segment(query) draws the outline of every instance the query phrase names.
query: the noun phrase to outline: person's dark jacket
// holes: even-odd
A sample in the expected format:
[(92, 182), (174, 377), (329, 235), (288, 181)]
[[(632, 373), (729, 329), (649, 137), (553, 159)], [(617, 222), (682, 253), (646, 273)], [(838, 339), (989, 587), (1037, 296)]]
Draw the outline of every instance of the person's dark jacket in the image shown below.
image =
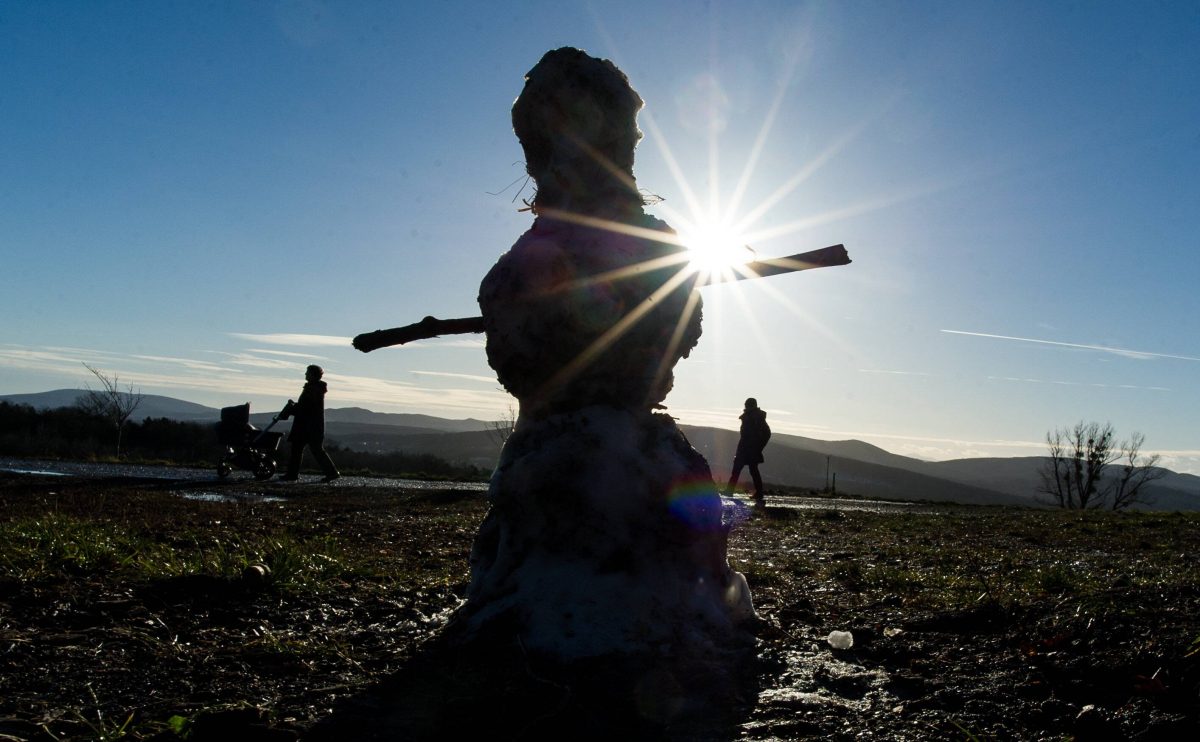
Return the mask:
[(292, 408), (293, 424), (288, 438), (291, 442), (314, 443), (322, 443), (324, 436), (324, 397), (328, 388), (324, 381), (317, 380), (306, 383), (298, 400)]
[(760, 463), (764, 462), (763, 451), (771, 434), (770, 429), (766, 422), (766, 412), (759, 408), (746, 407), (741, 416), (740, 436), (736, 456), (746, 463)]

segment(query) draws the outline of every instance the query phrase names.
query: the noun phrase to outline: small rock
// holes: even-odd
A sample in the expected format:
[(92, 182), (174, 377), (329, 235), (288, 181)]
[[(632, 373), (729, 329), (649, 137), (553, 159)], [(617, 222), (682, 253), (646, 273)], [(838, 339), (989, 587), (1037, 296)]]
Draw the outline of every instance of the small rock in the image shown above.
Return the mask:
[(851, 648), (854, 643), (854, 637), (852, 633), (848, 631), (840, 631), (836, 630), (830, 632), (826, 639), (830, 647), (837, 650), (846, 650)]
[(255, 563), (246, 567), (242, 574), (243, 581), (247, 584), (256, 587), (264, 585), (269, 581), (271, 573), (270, 567), (262, 563)]

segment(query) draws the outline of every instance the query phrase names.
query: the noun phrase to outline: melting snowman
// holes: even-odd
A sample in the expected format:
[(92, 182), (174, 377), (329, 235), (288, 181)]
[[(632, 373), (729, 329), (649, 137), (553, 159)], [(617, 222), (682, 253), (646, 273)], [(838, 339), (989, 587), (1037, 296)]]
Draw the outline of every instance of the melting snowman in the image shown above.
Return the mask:
[(632, 172), (641, 99), (614, 64), (569, 47), (548, 52), (528, 74), (511, 116), (537, 191), (529, 203), (536, 221), (486, 275), (479, 289), (488, 360), (504, 387), (519, 400), (519, 414), (490, 483), (488, 513), (473, 544), (467, 597), (446, 631), (456, 641), (514, 639), (526, 650), (565, 660), (618, 655), (716, 657), (753, 644), (754, 611), (744, 576), (729, 567), (726, 550), (729, 525), (706, 461), (690, 444), (661, 405), (673, 386), (673, 366), (690, 352), (701, 335), (701, 302), (678, 239), (665, 223), (647, 214)]

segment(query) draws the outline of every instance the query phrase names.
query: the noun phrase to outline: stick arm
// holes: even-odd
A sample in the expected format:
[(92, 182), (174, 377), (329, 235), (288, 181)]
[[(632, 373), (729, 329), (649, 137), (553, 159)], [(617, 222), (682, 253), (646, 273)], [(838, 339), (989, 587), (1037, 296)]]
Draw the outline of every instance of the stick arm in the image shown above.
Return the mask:
[[(398, 328), (383, 329), (358, 335), (352, 340), (353, 347), (365, 353), (385, 347), (405, 344), (412, 341), (432, 338), (447, 334), (460, 334), (481, 333), (485, 331), (483, 317), (444, 319), (427, 316), (419, 322)], [(708, 277), (702, 285), (766, 277), (816, 268), (846, 265), (852, 262), (843, 244), (839, 244), (782, 258), (770, 258), (751, 262), (734, 271)]]
[(352, 342), (354, 348), (365, 353), (385, 347), (404, 344), (416, 340), (433, 338), (445, 334), (464, 334), (484, 332), (483, 317), (475, 317), (448, 319), (439, 319), (432, 316), (426, 316), (420, 322), (397, 328), (383, 329), (357, 335)]
[(708, 283), (718, 283), (766, 277), (816, 268), (846, 265), (852, 262), (843, 244), (837, 244), (827, 247), (786, 257), (757, 260), (734, 269), (731, 276), (713, 279)]

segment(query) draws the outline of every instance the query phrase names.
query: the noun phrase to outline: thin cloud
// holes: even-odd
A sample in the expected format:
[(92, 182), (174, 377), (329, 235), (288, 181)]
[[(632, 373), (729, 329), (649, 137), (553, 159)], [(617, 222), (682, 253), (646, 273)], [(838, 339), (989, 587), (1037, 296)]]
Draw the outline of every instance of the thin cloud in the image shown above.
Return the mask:
[[(125, 365), (132, 361), (138, 363), (156, 363), (160, 361), (148, 361), (142, 358), (98, 350), (63, 347), (33, 348), (9, 344), (0, 348), (0, 367), (37, 371), (59, 373), (91, 380), (92, 376), (82, 369), (82, 364), (86, 362), (101, 367), (100, 371), (110, 372), (112, 367)], [(119, 372), (120, 380), (125, 382), (125, 372)]]
[(932, 375), (925, 372), (918, 372), (897, 370), (871, 369), (860, 368), (856, 370), (861, 373), (897, 375), (928, 377)]
[(1163, 358), (1196, 362), (1200, 362), (1200, 358), (1190, 356), (1150, 352), (1125, 349), (1097, 345), (1073, 343), (1009, 336), (994, 334), (944, 329), (939, 329), (943, 333), (1029, 343), (1104, 352), (1128, 358), (1139, 359)]
[(1200, 458), (1200, 449), (1191, 449), (1173, 450), (1161, 449), (1150, 453), (1157, 453), (1163, 456), (1185, 457)]
[(1161, 456), (1158, 465), (1178, 473), (1200, 476), (1200, 451), (1160, 451), (1144, 452), (1152, 455), (1157, 452)]
[(61, 352), (9, 347), (0, 350), (0, 358), (6, 361), (3, 365), (20, 368), (28, 368), (39, 369), (52, 364), (59, 364), (69, 362), (77, 365), (81, 359), (77, 356), (66, 355)]
[(231, 337), (274, 345), (279, 345), (305, 347), (349, 347), (351, 342), (349, 337), (295, 333), (283, 333), (263, 334), (241, 333), (228, 333)]
[(487, 345), (483, 338), (474, 339), (464, 338), (455, 340), (445, 340), (435, 343), (441, 347), (476, 349), (484, 349)]
[(665, 411), (685, 425), (702, 426), (729, 429), (735, 429), (739, 426), (737, 416), (741, 411), (725, 410), (699, 410), (684, 408), (669, 408)]
[(1154, 386), (1145, 386), (1129, 384), (1108, 384), (1092, 382), (1079, 382), (1059, 380), (1046, 380), (1034, 378), (1021, 377), (987, 376), (986, 380), (1021, 383), (1042, 384), (1049, 384), (1063, 386), (1124, 389), (1169, 392), (1169, 388)]
[(287, 357), (291, 357), (308, 360), (328, 360), (327, 357), (304, 353), (265, 349), (252, 348), (245, 351), (248, 353), (253, 353), (273, 355)]
[(376, 378), (327, 373), (324, 378), (330, 382), (330, 390), (326, 403), (353, 401), (378, 409), (379, 405), (410, 410), (438, 410), (432, 414), (454, 411), (474, 415), (497, 414), (513, 401), (509, 394), (496, 390), (421, 387), (403, 382)]
[(185, 358), (148, 355), (134, 355), (129, 358), (152, 363), (158, 363), (176, 365), (180, 365), (193, 370), (211, 372), (220, 372), (226, 370), (221, 366), (211, 362)]
[(494, 385), (498, 380), (494, 377), (459, 373), (430, 371), (414, 370), (409, 372), (418, 375), (462, 379), (481, 382)]
[(231, 354), (230, 363), (237, 365), (258, 368), (297, 371), (305, 367), (306, 362), (274, 358), (263, 358), (247, 354)]

